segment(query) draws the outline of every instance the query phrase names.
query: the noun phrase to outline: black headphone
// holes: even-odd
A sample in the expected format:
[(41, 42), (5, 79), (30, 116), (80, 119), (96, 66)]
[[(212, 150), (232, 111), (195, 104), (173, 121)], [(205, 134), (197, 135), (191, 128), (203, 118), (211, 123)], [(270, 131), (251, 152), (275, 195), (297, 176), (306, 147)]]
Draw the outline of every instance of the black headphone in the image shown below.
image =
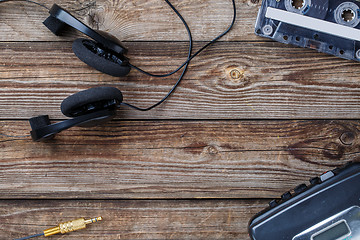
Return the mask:
[(74, 41), (72, 47), (75, 54), (80, 60), (92, 67), (102, 72), (112, 76), (119, 77), (127, 75), (130, 71), (130, 68), (128, 60), (124, 55), (127, 51), (115, 37), (110, 36), (110, 34), (103, 32), (100, 33), (92, 29), (84, 24), (73, 16), (67, 11), (55, 4), (54, 4), (49, 11), (50, 15), (43, 23), (46, 27), (56, 35), (59, 36), (66, 27), (69, 26), (81, 32), (93, 40), (80, 38)]
[(69, 26), (83, 33), (91, 39), (87, 39), (81, 38), (74, 41), (72, 47), (75, 54), (80, 60), (99, 71), (109, 75), (117, 77), (126, 76), (130, 71), (133, 68), (147, 75), (155, 77), (166, 77), (175, 73), (184, 68), (182, 73), (177, 81), (167, 95), (158, 102), (150, 107), (146, 108), (140, 108), (123, 102), (123, 97), (121, 91), (116, 88), (110, 87), (97, 87), (82, 91), (70, 96), (63, 101), (61, 105), (61, 110), (64, 115), (72, 118), (67, 120), (53, 124), (51, 124), (48, 116), (44, 115), (32, 118), (29, 121), (32, 129), (31, 134), (33, 141), (39, 141), (49, 139), (55, 136), (55, 134), (74, 126), (90, 127), (98, 125), (108, 121), (115, 117), (117, 109), (122, 105), (141, 111), (147, 111), (159, 105), (169, 97), (179, 84), (183, 77), (191, 60), (206, 48), (230, 31), (235, 22), (236, 16), (236, 11), (235, 0), (232, 0), (234, 12), (233, 20), (228, 29), (198, 50), (195, 54), (191, 55), (192, 49), (192, 39), (191, 32), (186, 22), (181, 15), (168, 0), (165, 1), (179, 17), (187, 30), (189, 37), (189, 52), (186, 61), (179, 67), (175, 70), (167, 74), (158, 75), (149, 73), (129, 63), (129, 59), (124, 56), (127, 51), (116, 38), (105, 32), (95, 31), (77, 19), (64, 9), (55, 4), (49, 9), (45, 6), (37, 2), (30, 0), (0, 0), (0, 2), (15, 1), (24, 1), (33, 3), (49, 10), (50, 16), (43, 22), (46, 27), (56, 35), (60, 35), (64, 29)]

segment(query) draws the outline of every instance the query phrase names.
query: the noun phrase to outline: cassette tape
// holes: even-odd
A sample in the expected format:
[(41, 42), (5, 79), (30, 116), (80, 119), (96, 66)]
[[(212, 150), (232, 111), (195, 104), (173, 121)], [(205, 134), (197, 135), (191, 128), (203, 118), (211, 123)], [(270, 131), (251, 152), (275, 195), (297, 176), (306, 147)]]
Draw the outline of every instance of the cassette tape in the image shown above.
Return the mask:
[(260, 36), (269, 38), (279, 42), (317, 50), (320, 52), (331, 54), (342, 58), (360, 61), (360, 3), (356, 1), (326, 0), (264, 0), (258, 14), (255, 26), (255, 33)]

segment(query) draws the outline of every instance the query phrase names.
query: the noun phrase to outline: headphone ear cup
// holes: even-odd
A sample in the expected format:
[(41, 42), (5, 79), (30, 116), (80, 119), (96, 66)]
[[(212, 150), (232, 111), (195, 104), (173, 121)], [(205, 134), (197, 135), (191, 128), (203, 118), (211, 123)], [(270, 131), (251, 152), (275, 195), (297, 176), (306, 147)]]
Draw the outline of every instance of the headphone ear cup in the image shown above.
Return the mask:
[(105, 49), (100, 46), (94, 41), (87, 39), (78, 39), (73, 42), (72, 47), (73, 51), (78, 58), (85, 63), (90, 66), (98, 70), (99, 71), (109, 75), (117, 77), (126, 76), (130, 71), (130, 67), (127, 62), (127, 59), (123, 56), (117, 56)]
[(75, 117), (87, 114), (91, 112), (107, 109), (111, 110), (115, 110), (122, 101), (123, 99), (122, 93), (119, 89), (112, 87), (95, 87), (79, 92), (68, 97), (61, 103), (61, 110), (64, 115), (70, 117)]

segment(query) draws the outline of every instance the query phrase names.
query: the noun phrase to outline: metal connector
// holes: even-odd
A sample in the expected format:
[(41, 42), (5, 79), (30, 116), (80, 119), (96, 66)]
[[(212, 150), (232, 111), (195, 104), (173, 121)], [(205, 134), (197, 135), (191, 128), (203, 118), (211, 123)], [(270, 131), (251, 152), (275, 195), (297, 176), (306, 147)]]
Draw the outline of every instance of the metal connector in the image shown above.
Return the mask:
[(47, 237), (56, 234), (60, 233), (64, 234), (69, 232), (76, 231), (81, 229), (85, 229), (87, 224), (89, 224), (97, 222), (102, 220), (102, 217), (96, 217), (98, 218), (94, 218), (86, 220), (83, 218), (81, 218), (74, 220), (62, 223), (59, 224), (59, 226), (47, 229), (48, 230), (44, 230), (44, 236)]

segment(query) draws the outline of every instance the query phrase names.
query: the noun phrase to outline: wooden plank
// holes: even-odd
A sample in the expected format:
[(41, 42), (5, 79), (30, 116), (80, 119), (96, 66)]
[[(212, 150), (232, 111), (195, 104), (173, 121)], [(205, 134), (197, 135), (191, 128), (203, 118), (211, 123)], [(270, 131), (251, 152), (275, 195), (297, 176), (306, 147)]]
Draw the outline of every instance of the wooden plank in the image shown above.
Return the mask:
[[(156, 198), (166, 199), (181, 198), (273, 198), (315, 176), (351, 161), (360, 161), (359, 146), (359, 121), (114, 121), (105, 126), (89, 129), (76, 128), (58, 135), (56, 139), (48, 143), (34, 143), (29, 138), (19, 139), (1, 136), (0, 166), (1, 170), (0, 185), (1, 199), (24, 198), (81, 198), (88, 199), (121, 198), (141, 199)], [(28, 123), (21, 121), (1, 121), (0, 133), (11, 135), (25, 135), (29, 129)]]
[[(102, 0), (92, 1), (59, 0), (55, 2), (68, 10), (82, 21), (95, 29), (109, 32), (122, 41), (187, 41), (188, 37), (185, 28), (179, 19), (164, 1), (150, 0), (124, 1)], [(0, 41), (61, 41), (74, 39), (74, 32), (67, 31), (63, 37), (58, 37), (52, 34), (42, 23), (49, 15), (46, 10), (30, 4), (16, 2), (1, 4)], [(188, 23), (193, 33), (194, 40), (209, 41), (222, 32), (231, 24), (233, 13), (231, 0), (203, 0), (197, 1), (185, 0), (172, 2)], [(256, 17), (260, 4), (257, 0), (237, 1), (238, 16), (234, 30), (221, 40), (243, 41), (261, 39), (254, 34), (254, 28)], [(50, 8), (52, 5), (52, 1), (38, 0)]]
[(74, 239), (105, 239), (225, 239), (249, 239), (247, 232), (247, 223), (254, 214), (266, 206), (266, 201), (223, 200), (219, 201), (215, 200), (187, 201), (111, 201), (53, 201), (49, 200), (39, 201), (23, 201), (0, 201), (0, 212), (1, 220), (0, 234), (4, 240), (23, 237), (32, 234), (39, 233), (48, 228), (53, 227), (61, 222), (68, 221), (82, 217), (89, 218), (97, 216), (102, 216), (104, 220), (95, 224), (90, 224), (85, 230), (69, 233), (63, 238)]
[[(312, 50), (290, 47), (277, 43), (218, 43), (194, 60), (178, 90), (165, 104), (149, 112), (139, 112), (122, 107), (119, 118), (132, 119), (279, 119), (344, 119), (360, 119), (360, 83), (359, 79), (360, 69), (357, 63), (318, 53)], [(134, 70), (125, 78), (116, 78), (102, 74), (80, 62), (72, 52), (70, 43), (1, 43), (0, 65), (0, 119), (27, 119), (37, 115), (48, 114), (53, 118), (64, 118), (59, 109), (61, 101), (66, 97), (80, 90), (101, 85), (117, 87), (123, 91), (125, 101), (141, 106), (146, 107), (160, 100), (175, 82), (178, 75), (162, 79), (148, 77)], [(153, 73), (165, 73), (174, 69), (182, 63), (186, 54), (187, 45), (183, 43), (154, 43), (145, 42), (126, 44), (131, 50), (129, 56), (133, 63)], [(196, 43), (196, 48), (201, 46)]]

